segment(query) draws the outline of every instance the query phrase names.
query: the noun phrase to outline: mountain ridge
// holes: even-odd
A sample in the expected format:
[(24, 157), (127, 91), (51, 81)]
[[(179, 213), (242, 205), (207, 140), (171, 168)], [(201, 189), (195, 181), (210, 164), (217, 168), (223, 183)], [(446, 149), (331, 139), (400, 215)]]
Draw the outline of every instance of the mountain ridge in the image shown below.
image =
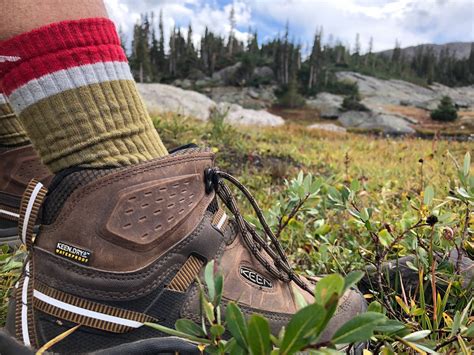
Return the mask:
[[(454, 53), (456, 59), (466, 59), (470, 56), (471, 47), (474, 42), (450, 42), (443, 44), (438, 44), (428, 43), (412, 46), (401, 48), (402, 55), (408, 58), (412, 58), (416, 52), (419, 48), (423, 47), (423, 49), (431, 47), (438, 58), (439, 54), (448, 47), (450, 54)], [(393, 49), (389, 49), (391, 50), (386, 50), (374, 53), (385, 56), (392, 56)]]

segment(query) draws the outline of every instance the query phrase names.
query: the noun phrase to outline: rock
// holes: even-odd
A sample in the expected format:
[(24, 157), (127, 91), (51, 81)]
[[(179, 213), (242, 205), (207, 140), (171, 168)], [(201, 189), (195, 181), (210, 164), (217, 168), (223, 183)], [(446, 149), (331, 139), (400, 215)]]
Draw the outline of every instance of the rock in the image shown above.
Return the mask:
[(190, 89), (192, 86), (192, 82), (188, 79), (184, 79), (181, 84), (181, 87), (184, 89)]
[(180, 87), (184, 89), (188, 89), (192, 87), (192, 82), (188, 79), (180, 80), (182, 79), (177, 79), (171, 84), (174, 86)]
[(250, 89), (248, 90), (248, 94), (251, 98), (255, 99), (259, 99), (259, 96), (258, 91), (257, 93), (254, 89)]
[(195, 86), (199, 88), (211, 86), (213, 83), (212, 79), (208, 77), (206, 77), (195, 81)]
[(368, 76), (353, 72), (338, 72), (337, 75), (338, 80), (344, 80), (358, 83), (359, 90), (364, 100), (383, 105), (392, 104), (400, 104), (408, 106), (414, 106), (430, 110), (436, 107), (443, 96), (448, 96), (452, 98), (455, 103), (459, 103), (463, 107), (474, 107), (474, 86), (458, 87), (452, 88), (436, 83), (428, 87), (424, 87), (400, 80), (384, 80)]
[(229, 103), (222, 102), (217, 105), (217, 110), (222, 114), (226, 114), (225, 121), (231, 124), (247, 125), (268, 126), (279, 126), (284, 124), (284, 120), (280, 117), (263, 110), (255, 110), (245, 109), (238, 105)]
[(253, 80), (255, 80), (261, 83), (269, 83), (274, 80), (274, 73), (273, 69), (268, 66), (261, 66), (263, 67), (258, 67), (254, 68), (251, 78)]
[(161, 84), (138, 84), (139, 91), (146, 104), (147, 108), (150, 112), (173, 112), (181, 114), (185, 116), (191, 116), (201, 120), (207, 120), (209, 116), (210, 110), (216, 106), (215, 102), (204, 95), (194, 91), (184, 90), (173, 86)]
[(237, 62), (237, 63), (231, 66), (227, 67), (224, 68), (214, 73), (213, 72), (212, 79), (213, 81), (217, 82), (222, 85), (231, 85), (235, 83), (236, 75), (242, 64), (241, 62)]
[(398, 116), (388, 114), (368, 112), (352, 111), (348, 111), (339, 116), (338, 120), (345, 128), (356, 128), (366, 130), (379, 130), (387, 134), (410, 134), (415, 133), (415, 131), (406, 120)]
[(254, 109), (262, 109), (270, 107), (276, 100), (272, 86), (263, 86), (256, 88), (242, 87), (244, 88), (229, 86), (220, 86), (216, 87), (213, 87), (209, 96), (213, 100), (217, 102), (225, 102), (237, 104), (245, 108)]
[(343, 101), (343, 97), (336, 95), (328, 93), (319, 93), (315, 99), (309, 100), (306, 101), (306, 105), (311, 108), (318, 110), (321, 118), (327, 118), (334, 119), (338, 117), (340, 113), (339, 109)]
[(218, 105), (206, 96), (195, 91), (185, 90), (173, 86), (161, 84), (137, 84), (140, 93), (148, 109), (152, 113), (163, 113), (172, 112), (187, 116), (193, 117), (204, 121), (208, 120), (212, 110), (216, 109), (223, 113), (227, 112), (226, 121), (232, 124), (236, 124), (266, 126), (276, 126), (284, 124), (284, 120), (280, 117), (269, 113), (263, 110), (257, 110), (245, 109), (238, 105), (227, 103), (221, 103)]
[(316, 123), (318, 124), (314, 124), (307, 127), (309, 129), (314, 129), (332, 132), (345, 133), (347, 132), (346, 128), (330, 123), (329, 124), (323, 123)]

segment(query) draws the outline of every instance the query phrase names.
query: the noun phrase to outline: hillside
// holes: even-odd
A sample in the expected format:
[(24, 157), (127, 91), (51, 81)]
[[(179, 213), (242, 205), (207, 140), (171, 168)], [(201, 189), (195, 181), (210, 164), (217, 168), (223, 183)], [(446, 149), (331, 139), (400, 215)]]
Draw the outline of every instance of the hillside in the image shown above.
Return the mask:
[[(174, 82), (175, 86), (160, 84), (139, 84), (140, 91), (150, 111), (162, 113), (174, 113), (199, 119), (205, 121), (216, 114), (224, 115), (226, 121), (235, 125), (279, 126), (290, 122), (310, 128), (337, 131), (355, 130), (362, 133), (381, 133), (387, 135), (398, 135), (402, 134), (427, 136), (438, 134), (457, 137), (463, 139), (472, 139), (474, 131), (474, 86), (452, 88), (436, 83), (427, 87), (400, 80), (384, 80), (354, 72), (342, 71), (337, 73), (337, 79), (345, 85), (357, 85), (361, 102), (366, 108), (365, 112), (346, 110), (342, 108), (345, 95), (323, 92), (305, 99), (303, 107), (289, 109), (278, 106), (278, 99), (274, 92), (279, 88), (275, 85), (261, 85), (257, 87), (240, 87), (228, 85), (223, 77), (231, 73), (233, 66), (217, 72), (213, 79), (205, 80), (178, 80)], [(458, 108), (459, 119), (451, 123), (441, 123), (430, 119), (430, 111), (436, 108), (443, 96), (450, 96)]]
[[(473, 42), (451, 42), (453, 43), (439, 44), (423, 44), (415, 46), (412, 46), (401, 48), (401, 54), (408, 59), (412, 59), (416, 55), (417, 51), (424, 50), (431, 48), (436, 57), (439, 57), (441, 52), (448, 50), (457, 60), (469, 58), (470, 53)], [(375, 53), (391, 58), (393, 54), (393, 49), (382, 51)]]

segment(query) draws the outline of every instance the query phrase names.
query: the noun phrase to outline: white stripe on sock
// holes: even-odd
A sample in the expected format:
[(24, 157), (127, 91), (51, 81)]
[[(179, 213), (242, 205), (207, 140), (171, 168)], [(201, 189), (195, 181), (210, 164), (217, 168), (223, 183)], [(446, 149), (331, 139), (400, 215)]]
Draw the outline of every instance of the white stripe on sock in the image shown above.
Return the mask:
[(110, 62), (102, 62), (74, 67), (54, 72), (32, 80), (16, 89), (9, 95), (8, 99), (16, 114), (19, 115), (26, 108), (44, 99), (65, 91), (93, 84), (104, 83), (102, 82), (121, 80), (134, 80), (127, 62), (112, 61)]
[(91, 318), (97, 319), (116, 324), (122, 325), (133, 328), (138, 328), (144, 325), (143, 323), (131, 320), (124, 318), (113, 316), (79, 307), (60, 301), (45, 294), (37, 290), (34, 290), (33, 294), (35, 298), (36, 298), (46, 303), (61, 309), (77, 314), (85, 316)]

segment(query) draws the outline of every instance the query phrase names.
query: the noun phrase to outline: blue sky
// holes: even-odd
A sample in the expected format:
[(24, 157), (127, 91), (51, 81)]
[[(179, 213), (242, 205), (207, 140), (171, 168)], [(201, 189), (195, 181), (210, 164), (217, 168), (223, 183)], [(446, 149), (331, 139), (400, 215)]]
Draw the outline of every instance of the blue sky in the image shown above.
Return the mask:
[(263, 41), (283, 32), (286, 21), (290, 23), (290, 36), (301, 43), (304, 48), (311, 44), (315, 30), (322, 26), (325, 41), (339, 41), (352, 46), (355, 40), (356, 32), (360, 34), (362, 49), (366, 49), (371, 36), (373, 37), (375, 50), (391, 49), (398, 38), (403, 47), (424, 43), (442, 43), (458, 41), (468, 42), (474, 40), (474, 0), (105, 0), (110, 16), (124, 30), (130, 41), (133, 25), (142, 12), (153, 11), (157, 14), (162, 9), (166, 34), (174, 26), (181, 27), (185, 34), (190, 21), (193, 25), (194, 41), (198, 43), (206, 25), (216, 32), (227, 35), (229, 31), (229, 15), (232, 5), (235, 10), (237, 26), (236, 36), (242, 40), (246, 40), (249, 27), (258, 30), (260, 40)]

